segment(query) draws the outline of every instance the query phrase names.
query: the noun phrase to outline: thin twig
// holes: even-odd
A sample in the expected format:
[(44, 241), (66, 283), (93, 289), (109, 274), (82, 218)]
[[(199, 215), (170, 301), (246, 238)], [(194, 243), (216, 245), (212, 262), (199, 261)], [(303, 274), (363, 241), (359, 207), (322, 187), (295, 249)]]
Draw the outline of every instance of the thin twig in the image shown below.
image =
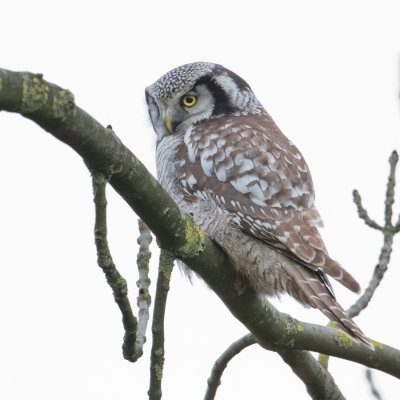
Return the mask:
[(382, 230), (382, 227), (369, 217), (367, 212), (365, 208), (362, 206), (361, 197), (358, 191), (357, 190), (353, 190), (353, 200), (357, 207), (358, 214), (361, 219), (369, 226), (374, 229), (381, 230)]
[(207, 381), (207, 389), (203, 400), (213, 400), (215, 397), (218, 388), (221, 383), (221, 377), (230, 360), (244, 349), (249, 346), (256, 343), (255, 338), (251, 334), (247, 334), (238, 340), (232, 343), (221, 355), (215, 362), (211, 372), (211, 374)]
[(384, 243), (379, 257), (380, 263), (375, 267), (373, 275), (370, 281), (368, 286), (363, 293), (351, 307), (346, 311), (351, 318), (355, 317), (359, 315), (368, 305), (372, 298), (384, 275), (388, 268), (388, 264), (390, 259), (390, 254), (392, 250), (393, 235), (384, 235)]
[[(290, 366), (293, 371), (304, 383), (308, 392), (313, 399), (320, 400), (343, 400), (344, 398), (333, 378), (326, 369), (318, 363), (310, 353), (306, 351), (292, 350), (287, 351), (283, 350), (278, 352), (284, 361)], [(221, 377), (229, 361), (243, 350), (257, 342), (253, 335), (247, 334), (229, 346), (225, 352), (217, 359), (212, 369), (211, 375), (207, 382), (208, 384), (204, 400), (214, 400), (218, 388), (221, 383)]]
[[(392, 251), (393, 237), (400, 229), (396, 231), (397, 223), (393, 227), (392, 220), (394, 199), (395, 177), (396, 166), (398, 161), (397, 151), (393, 151), (389, 159), (390, 168), (385, 199), (384, 226), (381, 226), (369, 218), (367, 211), (363, 208), (362, 204), (361, 197), (357, 190), (353, 190), (353, 200), (357, 207), (359, 217), (369, 226), (382, 232), (384, 236), (384, 242), (379, 257), (379, 261), (375, 268), (371, 279), (368, 286), (364, 292), (350, 308), (346, 311), (351, 318), (358, 316), (368, 305), (388, 268), (390, 257)], [(322, 365), (328, 366), (329, 357), (321, 353), (319, 358)], [(398, 223), (400, 225), (400, 215)]]
[(395, 225), (394, 226), (393, 230), (396, 234), (397, 233), (400, 231), (400, 216), (399, 214), (398, 219)]
[(150, 387), (148, 392), (149, 400), (157, 400), (161, 399), (162, 393), (161, 388), (161, 384), (163, 372), (164, 360), (164, 321), (166, 302), (170, 284), (170, 279), (174, 261), (174, 257), (172, 253), (166, 250), (161, 249), (159, 269), (153, 315), (152, 330), (153, 336), (153, 340), (151, 352), (150, 381)]
[(139, 274), (139, 278), (136, 283), (139, 289), (139, 292), (137, 300), (137, 304), (139, 308), (138, 319), (138, 328), (135, 346), (135, 353), (137, 359), (143, 355), (143, 347), (146, 340), (146, 331), (149, 318), (149, 309), (151, 302), (151, 297), (148, 289), (151, 282), (148, 276), (149, 270), (149, 262), (151, 255), (149, 248), (152, 238), (150, 230), (140, 218), (138, 221), (140, 235), (137, 241), (140, 246), (137, 258), (137, 262)]
[(128, 292), (126, 280), (120, 274), (116, 268), (111, 256), (108, 246), (107, 237), (106, 208), (107, 204), (105, 190), (107, 180), (103, 174), (92, 171), (92, 175), (94, 198), (96, 218), (95, 223), (95, 241), (98, 259), (98, 264), (105, 274), (107, 282), (112, 289), (115, 300), (119, 307), (122, 314), (122, 319), (125, 332), (123, 346), (122, 345), (124, 358), (130, 361), (134, 361), (134, 345), (136, 338), (137, 324), (137, 320), (133, 313), (127, 294)]
[[(379, 256), (379, 260), (378, 264), (375, 268), (372, 278), (367, 288), (357, 301), (346, 311), (352, 317), (359, 315), (361, 311), (367, 307), (375, 291), (379, 285), (388, 267), (392, 250), (393, 238), (396, 232), (392, 224), (393, 207), (394, 201), (395, 175), (396, 166), (398, 161), (398, 156), (396, 151), (393, 151), (389, 159), (390, 170), (387, 185), (385, 201), (384, 226), (380, 226), (373, 221), (372, 222), (377, 225), (379, 230), (384, 234), (384, 242)], [(356, 203), (360, 218), (364, 220), (367, 225), (371, 226), (371, 224), (367, 222), (367, 212), (361, 207), (361, 198), (357, 191), (353, 191), (355, 204)], [(364, 210), (365, 212), (364, 216), (360, 213), (360, 209)]]
[(396, 151), (393, 151), (389, 159), (390, 169), (387, 186), (385, 205), (385, 227), (389, 228), (393, 228), (392, 221), (393, 209), (394, 199), (395, 177), (395, 172), (399, 157)]
[(373, 378), (372, 370), (368, 368), (367, 370), (366, 368), (366, 377), (368, 382), (370, 386), (371, 392), (376, 399), (378, 400), (382, 400), (382, 398), (374, 383)]

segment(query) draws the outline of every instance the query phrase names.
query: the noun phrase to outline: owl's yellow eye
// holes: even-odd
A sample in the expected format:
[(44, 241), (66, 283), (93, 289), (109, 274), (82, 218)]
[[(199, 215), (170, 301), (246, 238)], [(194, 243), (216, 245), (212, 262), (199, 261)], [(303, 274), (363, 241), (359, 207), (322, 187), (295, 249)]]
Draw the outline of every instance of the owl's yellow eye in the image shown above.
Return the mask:
[(182, 101), (183, 105), (187, 107), (191, 107), (195, 105), (197, 101), (197, 98), (193, 95), (187, 95), (183, 97)]

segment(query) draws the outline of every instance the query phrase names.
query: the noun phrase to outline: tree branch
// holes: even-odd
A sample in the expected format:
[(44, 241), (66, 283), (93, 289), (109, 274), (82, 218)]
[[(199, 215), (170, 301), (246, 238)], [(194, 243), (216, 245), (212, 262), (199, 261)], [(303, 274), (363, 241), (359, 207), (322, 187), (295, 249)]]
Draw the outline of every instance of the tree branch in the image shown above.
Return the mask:
[(291, 368), (296, 375), (302, 380), (306, 387), (307, 391), (313, 400), (343, 400), (345, 399), (330, 373), (322, 366), (318, 362), (311, 354), (311, 352), (295, 350), (285, 350), (277, 352), (282, 358)]
[(361, 196), (360, 196), (358, 191), (357, 190), (353, 190), (353, 200), (357, 207), (358, 214), (359, 216), (365, 223), (367, 225), (374, 229), (381, 230), (382, 230), (382, 227), (369, 217), (369, 216), (366, 210), (362, 205)]
[(221, 355), (215, 362), (211, 372), (211, 374), (207, 381), (207, 389), (203, 400), (214, 400), (216, 393), (218, 388), (221, 383), (221, 377), (230, 360), (238, 354), (244, 349), (253, 344), (257, 343), (255, 339), (252, 334), (247, 334), (241, 338), (231, 344)]
[(366, 369), (366, 377), (370, 387), (372, 395), (373, 395), (375, 399), (380, 400), (382, 400), (382, 398), (379, 392), (375, 386), (371, 369)]
[(135, 344), (135, 351), (137, 358), (143, 355), (143, 347), (146, 340), (146, 331), (149, 318), (149, 309), (151, 302), (151, 297), (148, 289), (151, 282), (148, 277), (149, 269), (149, 261), (151, 257), (151, 253), (149, 249), (149, 246), (152, 240), (151, 232), (142, 220), (139, 219), (138, 222), (140, 235), (137, 241), (140, 247), (137, 258), (137, 262), (139, 274), (139, 278), (136, 283), (139, 289), (139, 292), (137, 300), (137, 304), (139, 308), (138, 321), (138, 327), (137, 336)]
[(292, 349), (315, 351), (354, 361), (386, 372), (400, 378), (400, 351), (376, 342), (376, 351), (372, 353), (366, 346), (355, 342), (341, 331), (298, 321), (283, 313), (279, 313), (270, 303), (261, 301), (255, 292), (244, 284), (238, 285), (239, 278), (225, 255), (219, 247), (201, 233), (189, 215), (183, 215), (170, 197), (139, 161), (121, 142), (112, 131), (106, 129), (73, 103), (73, 97), (69, 92), (42, 80), (40, 76), (27, 73), (12, 72), (0, 69), (0, 110), (17, 112), (34, 121), (60, 140), (69, 145), (82, 156), (90, 168), (111, 175), (110, 184), (143, 220), (156, 236), (162, 247), (168, 249), (200, 275), (221, 299), (236, 318), (240, 320), (257, 339), (258, 343), (265, 348), (273, 351)]
[(122, 314), (123, 325), (125, 330), (124, 340), (122, 348), (124, 358), (132, 362), (137, 360), (135, 353), (135, 348), (134, 344), (136, 339), (137, 323), (137, 319), (133, 314), (127, 294), (128, 292), (126, 280), (120, 274), (116, 268), (111, 256), (108, 246), (107, 235), (106, 208), (107, 204), (105, 192), (107, 181), (103, 174), (92, 171), (94, 199), (96, 216), (95, 221), (95, 241), (98, 258), (98, 264), (105, 274), (107, 282), (112, 289), (114, 298), (119, 307)]
[(153, 339), (151, 354), (150, 379), (150, 387), (148, 392), (149, 396), (149, 400), (157, 400), (161, 399), (162, 392), (161, 389), (161, 384), (163, 372), (164, 360), (164, 321), (166, 302), (170, 285), (170, 281), (174, 260), (174, 255), (167, 250), (161, 249), (157, 285), (153, 315), (153, 321), (152, 325)]
[(367, 225), (379, 230), (384, 234), (384, 242), (379, 256), (379, 260), (378, 264), (375, 268), (372, 278), (368, 286), (364, 292), (359, 298), (346, 312), (352, 317), (358, 316), (362, 310), (366, 308), (380, 283), (388, 267), (392, 250), (393, 238), (397, 232), (395, 226), (393, 226), (392, 221), (394, 199), (395, 177), (395, 172), (398, 159), (397, 151), (394, 151), (389, 158), (390, 171), (389, 174), (385, 199), (385, 206), (384, 219), (385, 223), (382, 227), (368, 218), (367, 211), (361, 206), (361, 197), (356, 189), (353, 191), (354, 201), (357, 207), (360, 218), (364, 220)]
[[(312, 399), (319, 400), (340, 400), (344, 398), (330, 373), (320, 365), (310, 353), (306, 351), (292, 350), (283, 350), (278, 352), (282, 359), (290, 366), (292, 370), (303, 382)], [(225, 352), (217, 359), (212, 369), (211, 375), (207, 382), (208, 384), (204, 400), (214, 400), (218, 388), (221, 383), (221, 377), (229, 361), (244, 349), (258, 342), (252, 334), (247, 334), (229, 346)]]
[(393, 151), (389, 159), (390, 171), (387, 186), (386, 196), (385, 203), (385, 228), (388, 229), (393, 228), (392, 221), (393, 209), (394, 199), (395, 177), (395, 172), (396, 168), (399, 158), (397, 152)]

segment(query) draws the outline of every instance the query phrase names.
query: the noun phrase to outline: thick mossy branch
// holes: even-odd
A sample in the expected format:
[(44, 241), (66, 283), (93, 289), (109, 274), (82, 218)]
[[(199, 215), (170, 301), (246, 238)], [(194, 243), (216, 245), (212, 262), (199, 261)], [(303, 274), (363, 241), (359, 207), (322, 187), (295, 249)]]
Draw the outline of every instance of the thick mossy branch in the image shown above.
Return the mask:
[(107, 233), (106, 210), (107, 203), (105, 192), (107, 181), (103, 174), (92, 172), (95, 209), (96, 216), (95, 225), (95, 241), (98, 258), (98, 264), (105, 274), (107, 281), (112, 290), (115, 301), (118, 305), (122, 314), (123, 324), (125, 331), (123, 346), (123, 354), (124, 358), (130, 361), (136, 361), (138, 358), (135, 353), (135, 346), (137, 327), (137, 322), (136, 318), (133, 314), (129, 300), (127, 296), (128, 292), (126, 280), (122, 277), (116, 268), (110, 253), (107, 241)]
[[(16, 112), (32, 120), (61, 141), (67, 144), (80, 154), (90, 169), (101, 172), (110, 177), (110, 184), (125, 200), (143, 220), (156, 236), (161, 246), (183, 254), (186, 251), (193, 255), (200, 251), (203, 245), (201, 236), (195, 236), (199, 242), (193, 241), (194, 237), (190, 234), (191, 242), (187, 241), (187, 229), (194, 225), (191, 216), (187, 215), (183, 219), (179, 209), (157, 181), (148, 172), (141, 162), (121, 142), (112, 130), (105, 127), (73, 103), (73, 96), (70, 92), (43, 80), (41, 75), (37, 75), (25, 72), (16, 72), (0, 69), (0, 79), (2, 83), (0, 91), (0, 110)], [(174, 234), (170, 235), (171, 230)]]
[[(362, 344), (352, 343), (351, 347), (345, 348), (341, 346), (337, 330), (297, 321), (286, 314), (280, 313), (270, 304), (262, 301), (252, 289), (242, 283), (240, 291), (236, 290), (238, 281), (236, 273), (221, 249), (208, 238), (199, 234), (191, 234), (192, 219), (187, 215), (183, 215), (170, 197), (139, 161), (121, 142), (110, 129), (106, 129), (82, 110), (69, 102), (64, 102), (64, 108), (57, 106), (57, 113), (48, 111), (53, 109), (54, 98), (67, 91), (43, 81), (47, 89), (39, 91), (44, 100), (35, 101), (36, 108), (23, 109), (23, 85), (25, 80), (33, 79), (36, 75), (0, 70), (0, 78), (2, 82), (0, 93), (0, 110), (19, 112), (37, 123), (56, 137), (69, 145), (82, 156), (92, 170), (103, 172), (108, 176), (112, 174), (110, 183), (147, 225), (156, 236), (162, 247), (170, 250), (202, 277), (221, 299), (236, 318), (240, 320), (255, 337), (261, 346), (275, 351), (289, 349), (310, 350), (351, 360), (391, 374), (400, 378), (400, 351), (381, 344), (374, 353)], [(193, 240), (188, 245), (188, 237)]]
[(164, 344), (164, 323), (166, 302), (170, 284), (170, 280), (174, 262), (174, 255), (167, 250), (161, 249), (159, 269), (153, 315), (152, 329), (153, 339), (151, 354), (150, 377), (150, 387), (148, 392), (149, 400), (157, 400), (161, 399), (162, 393), (161, 386), (163, 371), (165, 357)]

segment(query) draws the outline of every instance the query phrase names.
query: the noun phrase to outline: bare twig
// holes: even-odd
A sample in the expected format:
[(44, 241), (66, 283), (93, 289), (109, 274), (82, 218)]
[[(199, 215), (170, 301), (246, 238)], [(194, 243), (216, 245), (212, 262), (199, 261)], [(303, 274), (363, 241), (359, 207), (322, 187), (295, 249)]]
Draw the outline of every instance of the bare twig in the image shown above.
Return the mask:
[(396, 151), (393, 151), (389, 159), (390, 171), (387, 186), (385, 205), (385, 228), (393, 228), (392, 221), (393, 209), (394, 199), (395, 177), (395, 173), (398, 160), (398, 155)]
[(397, 233), (400, 231), (400, 214), (398, 218), (398, 219), (395, 225), (394, 226), (393, 230), (396, 234)]
[[(398, 160), (398, 156), (396, 151), (393, 151), (389, 159), (390, 170), (387, 185), (386, 196), (385, 201), (384, 226), (379, 225), (369, 219), (367, 213), (362, 207), (361, 202), (361, 198), (357, 191), (353, 192), (355, 202), (360, 216), (367, 225), (380, 230), (384, 236), (384, 241), (379, 258), (378, 264), (375, 268), (372, 278), (367, 288), (357, 301), (347, 310), (348, 314), (352, 317), (359, 315), (362, 310), (366, 308), (383, 277), (388, 268), (390, 257), (392, 250), (393, 237), (397, 233), (392, 223), (393, 208), (394, 200), (395, 176), (396, 167)], [(359, 211), (364, 210), (365, 214)], [(375, 224), (373, 227), (370, 223)]]
[(153, 335), (153, 340), (151, 354), (150, 379), (150, 387), (148, 393), (150, 400), (157, 400), (161, 399), (162, 392), (161, 389), (161, 384), (163, 372), (164, 360), (164, 321), (166, 302), (170, 284), (170, 279), (174, 261), (174, 255), (167, 250), (161, 249), (159, 269), (153, 315), (152, 331)]
[(211, 372), (211, 374), (207, 382), (207, 389), (203, 400), (212, 400), (215, 398), (216, 392), (218, 388), (221, 383), (221, 377), (228, 363), (232, 358), (238, 354), (244, 349), (249, 346), (256, 343), (255, 339), (252, 334), (247, 334), (241, 338), (230, 345), (221, 355), (215, 362)]
[(105, 193), (105, 189), (107, 181), (104, 175), (95, 171), (92, 171), (94, 199), (96, 213), (95, 230), (95, 240), (98, 258), (98, 265), (103, 271), (106, 277), (108, 283), (112, 289), (115, 300), (119, 307), (122, 314), (123, 324), (125, 331), (123, 346), (123, 354), (124, 358), (130, 361), (135, 361), (134, 352), (134, 344), (136, 339), (137, 323), (137, 319), (133, 314), (127, 294), (128, 292), (126, 280), (120, 274), (116, 268), (111, 256), (108, 246), (107, 239), (106, 207), (107, 203)]
[(361, 219), (369, 226), (374, 229), (381, 230), (382, 230), (382, 227), (369, 217), (367, 212), (362, 205), (361, 198), (358, 191), (357, 190), (353, 190), (353, 200), (357, 207), (358, 214)]
[(137, 359), (143, 355), (143, 347), (146, 340), (146, 331), (149, 318), (149, 309), (151, 302), (151, 297), (148, 289), (150, 284), (150, 280), (148, 276), (149, 270), (149, 261), (152, 253), (149, 250), (149, 246), (152, 240), (151, 232), (144, 222), (140, 218), (138, 221), (140, 235), (137, 241), (140, 246), (137, 258), (137, 262), (139, 274), (139, 278), (136, 283), (139, 289), (139, 292), (137, 300), (137, 304), (139, 308), (138, 321), (138, 328), (135, 346), (135, 352)]
[(368, 368), (367, 370), (366, 368), (366, 377), (368, 382), (370, 386), (371, 392), (376, 399), (378, 400), (382, 400), (382, 398), (374, 383), (373, 378), (372, 370)]
[[(277, 351), (284, 361), (290, 366), (293, 371), (304, 383), (308, 392), (313, 399), (320, 400), (342, 400), (344, 398), (334, 380), (327, 370), (315, 360), (313, 356), (308, 351), (288, 350)], [(221, 377), (229, 361), (243, 350), (253, 344), (257, 343), (256, 339), (251, 334), (247, 334), (229, 346), (225, 352), (217, 359), (212, 369), (211, 375), (207, 382), (208, 384), (204, 400), (214, 400), (218, 388), (221, 383)]]
[[(353, 190), (353, 200), (357, 207), (359, 217), (369, 226), (382, 232), (384, 237), (384, 242), (379, 257), (379, 261), (375, 268), (371, 279), (368, 286), (363, 293), (358, 299), (347, 311), (350, 317), (356, 317), (367, 307), (388, 268), (390, 257), (392, 251), (393, 237), (400, 229), (397, 231), (397, 224), (400, 224), (400, 216), (398, 221), (394, 227), (392, 221), (394, 199), (395, 177), (396, 166), (398, 161), (398, 154), (394, 150), (389, 158), (390, 168), (385, 199), (385, 207), (384, 218), (385, 224), (382, 226), (369, 218), (367, 211), (363, 208), (360, 195), (357, 190)], [(322, 365), (327, 368), (329, 356), (320, 353), (319, 359)]]

